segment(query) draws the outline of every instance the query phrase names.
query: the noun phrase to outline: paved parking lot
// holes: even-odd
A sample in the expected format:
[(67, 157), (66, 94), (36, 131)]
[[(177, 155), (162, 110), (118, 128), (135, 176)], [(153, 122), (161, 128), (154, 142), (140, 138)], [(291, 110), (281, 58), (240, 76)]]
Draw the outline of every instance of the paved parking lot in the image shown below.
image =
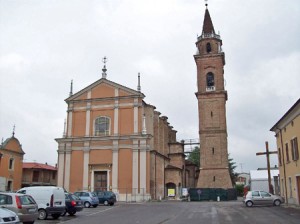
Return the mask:
[(300, 209), (293, 208), (289, 208), (282, 206), (278, 207), (270, 206), (246, 208), (240, 201), (234, 201), (232, 202), (150, 202), (139, 204), (128, 204), (118, 203), (114, 206), (103, 206), (101, 205), (96, 208), (86, 208), (74, 216), (67, 216), (59, 218), (59, 220), (53, 220), (50, 218), (47, 220), (39, 220), (35, 223), (87, 223), (92, 224), (96, 223), (125, 224), (180, 224), (184, 223), (192, 224), (196, 223), (213, 224), (246, 224), (250, 223), (263, 224), (267, 223), (278, 224), (299, 224), (300, 216)]

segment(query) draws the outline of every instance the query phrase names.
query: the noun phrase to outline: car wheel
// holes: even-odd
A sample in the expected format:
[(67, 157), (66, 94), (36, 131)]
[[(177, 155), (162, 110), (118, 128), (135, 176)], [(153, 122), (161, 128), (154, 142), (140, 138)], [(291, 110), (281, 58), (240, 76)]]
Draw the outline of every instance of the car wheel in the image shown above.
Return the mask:
[(251, 201), (247, 201), (246, 204), (247, 207), (252, 207), (253, 206), (253, 202)]
[(281, 202), (280, 200), (275, 200), (274, 203), (275, 206), (280, 206)]
[(106, 206), (108, 205), (108, 201), (105, 200), (104, 203), (105, 207)]
[(61, 215), (61, 216), (65, 216), (67, 212), (67, 210), (65, 210)]
[(76, 214), (76, 211), (72, 212), (68, 212), (69, 215), (72, 216)]
[(42, 209), (41, 209), (38, 211), (39, 213), (38, 219), (43, 220), (45, 220), (47, 217), (48, 216), (46, 210)]
[(85, 202), (84, 205), (87, 209), (88, 208), (92, 205), (88, 202)]
[(94, 209), (95, 208), (99, 205), (95, 204), (97, 205), (93, 205)]

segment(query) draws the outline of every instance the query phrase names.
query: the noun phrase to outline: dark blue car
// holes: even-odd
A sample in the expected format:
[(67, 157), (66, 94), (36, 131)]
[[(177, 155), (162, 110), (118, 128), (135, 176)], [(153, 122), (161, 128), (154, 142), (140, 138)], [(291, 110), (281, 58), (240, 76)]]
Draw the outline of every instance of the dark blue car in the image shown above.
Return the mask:
[(95, 191), (94, 193), (96, 194), (99, 200), (99, 204), (110, 205), (110, 206), (114, 205), (114, 204), (116, 201), (116, 196), (114, 192), (110, 191)]

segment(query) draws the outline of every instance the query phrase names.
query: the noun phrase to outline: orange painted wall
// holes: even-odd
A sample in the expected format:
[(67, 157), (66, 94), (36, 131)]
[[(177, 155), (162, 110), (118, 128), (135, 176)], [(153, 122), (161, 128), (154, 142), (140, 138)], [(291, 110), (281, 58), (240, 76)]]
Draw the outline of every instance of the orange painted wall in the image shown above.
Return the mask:
[(90, 150), (90, 159), (89, 163), (92, 164), (111, 164), (112, 162), (112, 150)]
[(86, 112), (84, 111), (74, 111), (72, 117), (73, 115), (72, 132), (72, 136), (83, 136), (85, 135), (86, 119)]
[(118, 182), (119, 180), (118, 184), (120, 192), (121, 193), (126, 193), (126, 189), (127, 189), (127, 193), (130, 193), (132, 188), (132, 151), (129, 149), (120, 149), (119, 152), (119, 156), (118, 177), (119, 175)]
[(132, 134), (133, 132), (133, 125), (134, 115), (133, 108), (122, 108), (119, 112), (119, 121), (120, 119), (119, 126), (119, 133), (122, 135)]
[(92, 91), (91, 98), (100, 98), (111, 97), (115, 96), (115, 89), (105, 84), (100, 84), (102, 85), (99, 85), (93, 88)]
[(72, 151), (71, 159), (70, 184), (70, 192), (74, 192), (80, 190), (82, 190), (83, 186), (83, 178), (82, 180), (83, 174), (83, 151), (74, 151), (76, 150)]

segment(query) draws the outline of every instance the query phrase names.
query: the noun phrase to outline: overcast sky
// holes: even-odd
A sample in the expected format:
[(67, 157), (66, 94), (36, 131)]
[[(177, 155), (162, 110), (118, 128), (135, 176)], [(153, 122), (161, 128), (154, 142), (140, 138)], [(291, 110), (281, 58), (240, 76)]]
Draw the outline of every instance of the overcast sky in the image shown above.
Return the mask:
[[(54, 139), (62, 137), (67, 106), (64, 101), (68, 96), (70, 88), (70, 81), (74, 79), (74, 93), (101, 78), (102, 58), (107, 56), (107, 79), (134, 89), (137, 87), (137, 73), (141, 73), (141, 91), (146, 95), (145, 102), (156, 106), (157, 110), (169, 118), (170, 123), (177, 131), (177, 140), (198, 138), (198, 117), (196, 93), (196, 66), (193, 56), (196, 51), (195, 45), (197, 34), (201, 34), (206, 2), (202, 0), (28, 0), (0, 0), (0, 137), (4, 140), (12, 135), (13, 126), (16, 125), (15, 135), (20, 141), (25, 152), (24, 161), (47, 162), (54, 165), (57, 161), (57, 144)], [(237, 172), (251, 170), (266, 166), (266, 158), (262, 156), (257, 157), (254, 153), (265, 150), (265, 141), (269, 141), (270, 150), (276, 150), (276, 143), (274, 135), (270, 129), (300, 97), (300, 0), (229, 0), (208, 0), (208, 6), (216, 33), (220, 30), (226, 62), (225, 69), (226, 89), (228, 93), (227, 109), (228, 149), (231, 156), (237, 164)], [(271, 166), (277, 164), (277, 155), (272, 155)]]

